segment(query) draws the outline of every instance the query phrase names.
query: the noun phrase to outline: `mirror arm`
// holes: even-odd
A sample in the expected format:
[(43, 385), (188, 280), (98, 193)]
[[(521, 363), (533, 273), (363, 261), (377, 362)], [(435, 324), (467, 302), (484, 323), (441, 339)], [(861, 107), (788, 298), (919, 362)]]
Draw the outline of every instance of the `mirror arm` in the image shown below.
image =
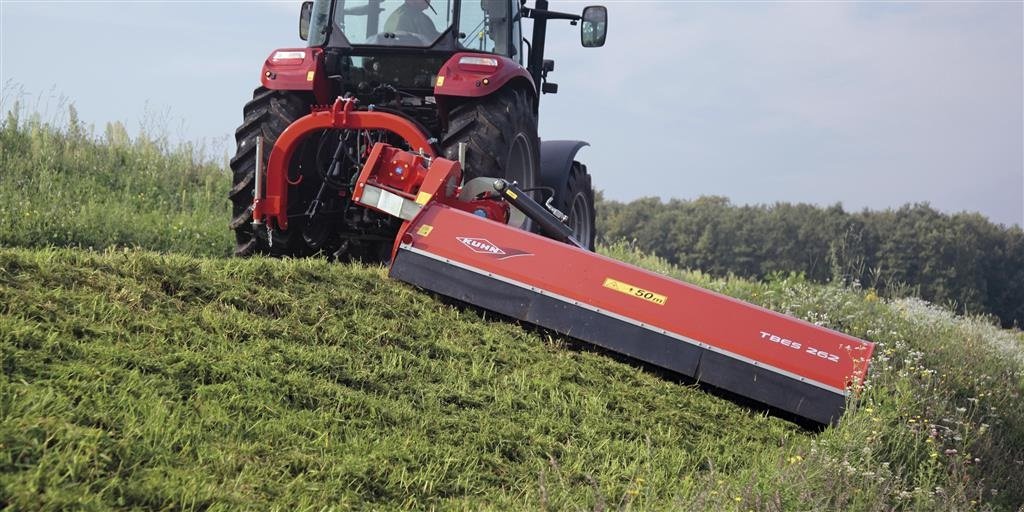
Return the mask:
[(568, 13), (564, 13), (547, 10), (525, 8), (521, 11), (523, 17), (526, 17), (539, 20), (564, 19), (569, 20), (574, 22), (582, 19), (581, 15)]

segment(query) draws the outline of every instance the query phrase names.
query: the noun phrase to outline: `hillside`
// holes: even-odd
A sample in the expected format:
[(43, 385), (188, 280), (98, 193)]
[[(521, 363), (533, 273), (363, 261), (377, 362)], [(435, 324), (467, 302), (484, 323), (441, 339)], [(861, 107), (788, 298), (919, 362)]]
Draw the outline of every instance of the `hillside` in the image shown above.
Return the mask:
[(874, 510), (906, 509), (1015, 510), (1024, 502), (1024, 336), (974, 317), (962, 317), (915, 299), (880, 299), (871, 291), (810, 283), (798, 275), (775, 274), (764, 282), (709, 278), (616, 244), (602, 250), (612, 256), (879, 343), (866, 390), (837, 427), (812, 431), (676, 379), (388, 280), (383, 268), (310, 260), (230, 259), (220, 199), (227, 186), (219, 170), (179, 152), (140, 141), (107, 140), (9, 120), (0, 131), (0, 226), (0, 505), (15, 510), (166, 509), (170, 510), (477, 509)]
[[(197, 259), (142, 251), (0, 250), (0, 321), (4, 358), (2, 499), (20, 509), (106, 506), (199, 507), (214, 505), (319, 509), (327, 505), (526, 508), (613, 507), (630, 503), (638, 509), (738, 505), (742, 508), (884, 508), (902, 504), (931, 507), (953, 500), (967, 508), (974, 500), (1007, 506), (1020, 500), (1024, 490), (1015, 475), (1022, 455), (1020, 338), (909, 301), (889, 307), (842, 290), (817, 288), (798, 282), (717, 284), (734, 295), (775, 297), (768, 301), (811, 318), (836, 318), (855, 335), (873, 331), (883, 346), (866, 400), (838, 428), (815, 433), (613, 359), (443, 301), (385, 279), (382, 268), (299, 261)], [(937, 337), (970, 343), (939, 350)], [(969, 345), (974, 366), (960, 366)]]

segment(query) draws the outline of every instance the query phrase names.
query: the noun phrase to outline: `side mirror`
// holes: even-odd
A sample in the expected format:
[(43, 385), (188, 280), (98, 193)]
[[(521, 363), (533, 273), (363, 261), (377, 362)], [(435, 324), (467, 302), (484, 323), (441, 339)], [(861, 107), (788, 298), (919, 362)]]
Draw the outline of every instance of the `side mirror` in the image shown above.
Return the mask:
[(603, 6), (589, 6), (584, 8), (582, 15), (581, 32), (581, 42), (583, 47), (600, 47), (604, 45), (607, 33), (607, 9)]
[(313, 1), (306, 1), (302, 3), (300, 10), (299, 33), (300, 39), (305, 41), (308, 40), (310, 23), (313, 6)]

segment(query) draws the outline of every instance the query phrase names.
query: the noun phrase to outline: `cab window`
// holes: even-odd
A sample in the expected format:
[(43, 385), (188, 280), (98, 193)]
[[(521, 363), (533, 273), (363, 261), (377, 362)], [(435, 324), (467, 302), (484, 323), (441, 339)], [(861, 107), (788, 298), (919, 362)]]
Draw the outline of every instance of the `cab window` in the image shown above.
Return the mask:
[(435, 43), (439, 37), (452, 23), (454, 2), (445, 0), (337, 0), (335, 10), (334, 19), (352, 45), (371, 45), (428, 47)]
[(510, 4), (509, 0), (467, 0), (462, 3), (460, 14), (459, 43), (468, 50), (496, 53), (513, 57), (517, 52), (511, 44), (510, 25), (512, 21), (509, 8)]

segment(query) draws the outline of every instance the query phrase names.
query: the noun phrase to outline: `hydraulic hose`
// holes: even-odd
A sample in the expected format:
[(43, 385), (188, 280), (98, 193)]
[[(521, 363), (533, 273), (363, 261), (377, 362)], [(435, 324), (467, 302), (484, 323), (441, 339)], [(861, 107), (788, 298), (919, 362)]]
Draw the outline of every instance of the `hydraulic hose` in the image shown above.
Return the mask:
[(510, 183), (503, 179), (497, 179), (493, 185), (494, 189), (506, 200), (537, 224), (549, 237), (585, 250), (584, 246), (574, 238), (572, 230), (567, 226), (558, 220), (555, 216), (534, 200), (514, 183)]

